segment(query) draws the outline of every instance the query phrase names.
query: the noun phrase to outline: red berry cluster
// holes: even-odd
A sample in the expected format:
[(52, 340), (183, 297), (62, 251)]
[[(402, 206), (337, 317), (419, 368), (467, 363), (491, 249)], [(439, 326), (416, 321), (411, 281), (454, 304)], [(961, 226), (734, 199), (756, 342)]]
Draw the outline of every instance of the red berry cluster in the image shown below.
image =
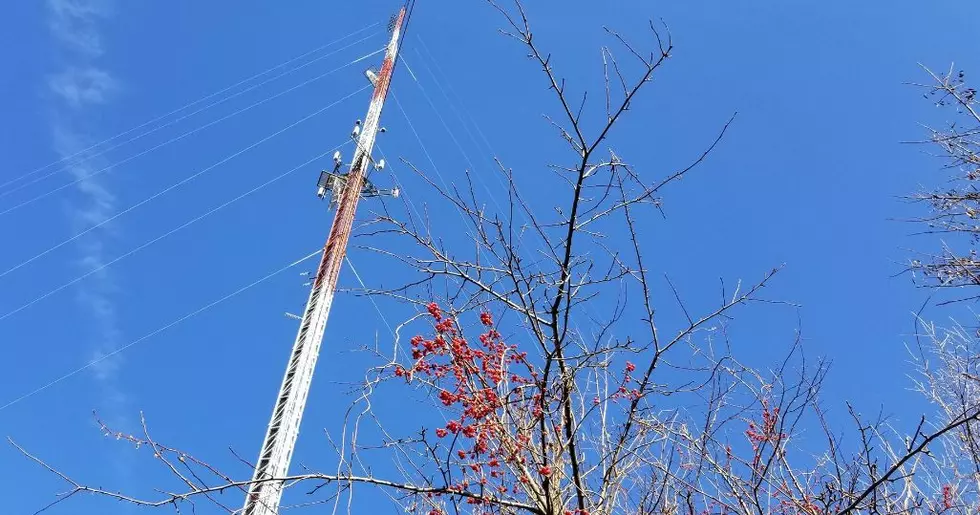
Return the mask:
[(776, 447), (786, 438), (786, 434), (777, 432), (777, 427), (780, 411), (780, 407), (770, 408), (768, 400), (764, 399), (762, 401), (763, 410), (761, 427), (751, 420), (745, 433), (754, 450), (753, 468), (759, 468), (761, 457), (761, 448), (764, 443), (769, 443)]
[[(428, 338), (418, 335), (411, 339), (412, 366), (395, 366), (394, 375), (408, 381), (415, 377), (423, 378), (437, 386), (439, 405), (451, 413), (449, 422), (433, 431), (438, 438), (454, 437), (450, 445), (452, 456), (463, 474), (463, 479), (451, 487), (451, 491), (464, 491), (472, 485), (481, 485), (481, 491), (495, 491), (499, 494), (518, 493), (520, 484), (531, 481), (525, 466), (530, 457), (528, 451), (531, 441), (529, 425), (517, 424), (505, 417), (505, 402), (511, 418), (515, 412), (525, 412), (536, 420), (543, 416), (544, 408), (537, 372), (517, 346), (506, 344), (494, 326), (493, 316), (487, 312), (479, 314), (483, 330), (479, 337), (479, 345), (471, 345), (462, 335), (459, 325), (434, 302), (426, 307), (434, 323), (435, 336)], [(555, 471), (551, 466), (540, 466), (536, 470), (541, 477), (551, 477)], [(484, 504), (486, 500), (470, 498), (466, 501), (471, 504)], [(511, 368), (521, 368), (525, 372), (517, 373)]]
[[(627, 400), (638, 400), (642, 395), (638, 388), (630, 388), (631, 383), (636, 382), (632, 374), (636, 371), (636, 366), (631, 362), (627, 361), (624, 369), (623, 378), (617, 389), (609, 398), (615, 400), (627, 399)], [(598, 396), (593, 399), (593, 403), (597, 405), (601, 402)]]

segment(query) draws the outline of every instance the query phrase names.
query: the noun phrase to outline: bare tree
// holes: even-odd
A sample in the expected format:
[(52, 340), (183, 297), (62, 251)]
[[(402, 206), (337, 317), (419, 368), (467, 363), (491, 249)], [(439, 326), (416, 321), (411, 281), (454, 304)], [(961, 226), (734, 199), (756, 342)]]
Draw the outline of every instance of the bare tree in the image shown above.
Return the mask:
[[(938, 290), (971, 288), (980, 285), (979, 267), (975, 246), (980, 236), (980, 226), (977, 222), (980, 203), (976, 182), (980, 177), (980, 119), (976, 108), (976, 90), (967, 84), (964, 72), (951, 66), (945, 74), (938, 74), (925, 67), (930, 82), (914, 84), (925, 91), (923, 96), (952, 116), (942, 129), (928, 128), (930, 136), (927, 142), (944, 164), (948, 177), (943, 187), (922, 190), (911, 198), (930, 207), (930, 215), (914, 221), (926, 225), (926, 234), (937, 234), (943, 237), (938, 251), (912, 261), (910, 268), (924, 286)], [(956, 420), (980, 407), (980, 343), (976, 331), (967, 329), (963, 320), (953, 320), (944, 328), (920, 317), (916, 319), (918, 329), (912, 355), (917, 372), (916, 389), (936, 407), (938, 422)], [(980, 492), (980, 427), (975, 419), (960, 426), (932, 450), (934, 469), (930, 481), (948, 506), (960, 512), (977, 511)], [(951, 300), (940, 300), (939, 305), (978, 299), (977, 295), (965, 294)]]
[(919, 220), (928, 227), (928, 232), (956, 238), (952, 241), (944, 241), (940, 252), (912, 262), (911, 269), (926, 278), (928, 285), (942, 288), (980, 285), (980, 264), (974, 246), (980, 236), (980, 196), (976, 184), (980, 177), (980, 114), (977, 110), (976, 89), (967, 85), (964, 71), (957, 71), (951, 66), (944, 76), (925, 69), (933, 82), (917, 85), (925, 90), (924, 96), (952, 113), (953, 119), (942, 128), (930, 128), (930, 142), (945, 162), (945, 169), (952, 171), (947, 186), (921, 192), (913, 197), (916, 201), (928, 203), (932, 214)]
[[(955, 322), (948, 328), (939, 328), (933, 323), (921, 320), (914, 359), (920, 374), (916, 382), (917, 390), (938, 409), (938, 420), (952, 420), (980, 407), (980, 344), (977, 340), (977, 335)], [(957, 502), (976, 510), (980, 491), (980, 425), (974, 420), (963, 425), (949, 438), (933, 451), (939, 466), (935, 482), (955, 495)]]
[[(411, 513), (529, 513), (547, 515), (742, 513), (746, 514), (903, 513), (960, 509), (936, 481), (938, 466), (927, 452), (946, 435), (961, 430), (977, 417), (976, 407), (965, 406), (934, 427), (923, 422), (904, 440), (882, 419), (868, 421), (853, 411), (854, 431), (841, 432), (828, 422), (818, 398), (827, 364), (805, 360), (799, 337), (770, 371), (756, 371), (735, 359), (727, 330), (737, 309), (750, 303), (784, 306), (760, 295), (777, 270), (766, 271), (756, 284), (721, 285), (717, 303), (694, 309), (669, 279), (656, 280), (649, 267), (650, 255), (662, 250), (644, 231), (662, 207), (662, 192), (704, 162), (728, 129), (731, 119), (690, 165), (658, 175), (633, 167), (608, 146), (617, 124), (669, 58), (674, 45), (667, 29), (649, 24), (652, 52), (609, 29), (608, 35), (627, 60), (617, 60), (609, 47), (599, 52), (605, 80), (602, 117), (592, 125), (586, 94), (575, 98), (533, 33), (521, 4), (508, 9), (491, 2), (507, 22), (504, 33), (523, 47), (553, 95), (557, 114), (547, 120), (569, 148), (564, 161), (550, 166), (555, 186), (564, 199), (548, 217), (519, 187), (512, 169), (498, 162), (509, 200), (496, 214), (484, 206), (470, 181), (446, 188), (428, 180), (439, 201), (459, 211), (466, 223), (470, 246), (447, 245), (437, 220), (399, 217), (386, 209), (367, 224), (369, 241), (392, 242), (395, 246), (364, 245), (405, 268), (412, 278), (400, 286), (365, 290), (361, 294), (393, 297), (419, 306), (419, 315), (398, 328), (417, 332), (407, 344), (397, 337), (390, 348), (374, 347), (379, 366), (368, 370), (346, 415), (343, 433), (331, 436), (337, 460), (327, 472), (310, 471), (274, 480), (293, 486), (309, 484), (307, 506), (331, 503), (334, 511), (352, 511), (354, 491), (374, 486)], [(138, 505), (196, 510), (205, 504), (232, 514), (246, 482), (151, 438), (145, 424), (142, 436), (104, 431), (150, 452), (175, 479), (154, 500), (92, 487), (21, 449), (27, 456), (63, 479), (70, 487), (55, 503), (83, 493), (96, 494)], [(385, 413), (375, 407), (378, 394), (420, 400), (432, 422), (417, 433), (397, 434), (390, 420), (405, 413)], [(663, 317), (657, 299), (668, 297), (678, 317)], [(428, 181), (425, 169), (411, 168)]]

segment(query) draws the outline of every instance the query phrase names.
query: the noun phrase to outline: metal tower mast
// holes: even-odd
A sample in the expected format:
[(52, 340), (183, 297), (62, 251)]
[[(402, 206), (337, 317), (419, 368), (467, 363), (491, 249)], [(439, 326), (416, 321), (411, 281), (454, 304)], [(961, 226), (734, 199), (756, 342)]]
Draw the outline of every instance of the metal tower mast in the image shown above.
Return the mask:
[(380, 116), (387, 94), (396, 60), (401, 33), (408, 13), (407, 4), (391, 22), (392, 37), (388, 45), (381, 70), (376, 73), (368, 70), (367, 75), (375, 87), (363, 127), (358, 120), (352, 136), (357, 145), (348, 173), (339, 175), (341, 164), (339, 153), (335, 155), (336, 166), (333, 173), (323, 172), (318, 183), (318, 196), (323, 197), (327, 189), (332, 189), (337, 209), (312, 286), (272, 415), (242, 511), (242, 515), (278, 515), (283, 483), (271, 479), (286, 477), (294, 449), (329, 313), (353, 223), (359, 198), (363, 196), (375, 196), (382, 193), (366, 180), (369, 165), (382, 169), (384, 161), (373, 164), (371, 155), (379, 127)]

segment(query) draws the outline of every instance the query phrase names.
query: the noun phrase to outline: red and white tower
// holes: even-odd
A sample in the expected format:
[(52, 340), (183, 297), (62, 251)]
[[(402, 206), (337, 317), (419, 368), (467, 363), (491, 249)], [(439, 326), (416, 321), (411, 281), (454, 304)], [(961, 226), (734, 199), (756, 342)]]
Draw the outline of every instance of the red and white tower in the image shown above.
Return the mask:
[[(382, 163), (374, 164), (371, 155), (379, 127), (380, 116), (389, 88), (396, 61), (400, 39), (408, 11), (406, 5), (399, 12), (392, 26), (392, 34), (380, 72), (368, 72), (368, 77), (375, 86), (367, 114), (362, 125), (358, 122), (352, 135), (356, 143), (356, 149), (347, 174), (324, 173), (321, 177), (318, 194), (322, 197), (327, 189), (332, 188), (337, 208), (333, 222), (300, 324), (285, 373), (242, 511), (242, 515), (278, 515), (283, 483), (274, 479), (286, 477), (300, 426), (330, 310), (360, 197), (382, 193), (365, 180), (370, 166), (381, 168)], [(339, 157), (335, 157), (337, 164), (336, 173), (340, 168)]]

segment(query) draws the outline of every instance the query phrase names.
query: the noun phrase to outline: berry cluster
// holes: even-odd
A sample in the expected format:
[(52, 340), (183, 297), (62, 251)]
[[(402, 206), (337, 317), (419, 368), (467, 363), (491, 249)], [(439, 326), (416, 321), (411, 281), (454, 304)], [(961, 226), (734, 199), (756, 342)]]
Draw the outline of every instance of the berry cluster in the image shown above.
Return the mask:
[[(411, 339), (412, 364), (395, 366), (394, 375), (408, 382), (418, 377), (436, 386), (438, 405), (449, 413), (449, 422), (433, 431), (438, 439), (445, 439), (454, 464), (462, 473), (461, 479), (449, 488), (451, 492), (474, 491), (482, 492), (482, 498), (467, 498), (469, 504), (486, 504), (491, 492), (495, 495), (518, 494), (522, 492), (522, 485), (554, 477), (558, 470), (554, 465), (542, 464), (531, 466), (536, 460), (531, 452), (533, 429), (543, 416), (546, 408), (538, 373), (518, 346), (505, 343), (494, 325), (493, 316), (487, 312), (480, 313), (481, 332), (478, 345), (473, 345), (464, 337), (456, 320), (446, 315), (437, 303), (431, 303), (426, 308), (434, 324), (434, 334), (430, 339), (419, 334)], [(432, 513), (441, 513), (437, 508)]]

